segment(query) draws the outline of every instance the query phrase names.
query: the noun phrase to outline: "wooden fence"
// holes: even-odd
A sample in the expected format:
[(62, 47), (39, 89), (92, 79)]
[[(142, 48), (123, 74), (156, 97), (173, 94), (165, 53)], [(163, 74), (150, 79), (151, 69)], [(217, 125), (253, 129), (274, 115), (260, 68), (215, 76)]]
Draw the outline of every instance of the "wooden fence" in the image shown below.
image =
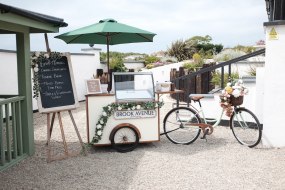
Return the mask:
[[(187, 102), (187, 101), (189, 94), (206, 94), (215, 88), (213, 84), (211, 84), (212, 75), (211, 72), (206, 72), (201, 74), (200, 74), (195, 77), (193, 77), (190, 79), (186, 79), (180, 80), (177, 82), (175, 82), (175, 85), (176, 89), (184, 90), (185, 94), (180, 94), (179, 99), (180, 101)], [(190, 71), (181, 67), (180, 66), (179, 70), (175, 69), (171, 69), (170, 74), (170, 81), (172, 81), (177, 78), (181, 77), (192, 73), (196, 71)], [(209, 64), (204, 64), (202, 68), (201, 69), (212, 66), (216, 63), (213, 63)], [(172, 95), (173, 99), (177, 95)]]

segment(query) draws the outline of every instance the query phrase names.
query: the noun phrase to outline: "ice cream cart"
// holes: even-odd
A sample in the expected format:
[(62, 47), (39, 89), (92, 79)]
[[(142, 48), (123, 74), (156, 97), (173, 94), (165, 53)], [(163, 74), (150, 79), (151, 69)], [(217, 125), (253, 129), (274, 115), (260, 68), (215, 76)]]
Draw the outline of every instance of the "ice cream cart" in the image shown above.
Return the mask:
[(161, 102), (155, 101), (155, 94), (153, 77), (152, 73), (134, 72), (130, 72), (128, 73), (113, 73), (113, 81), (114, 93), (106, 94), (92, 94), (86, 95), (87, 127), (87, 131), (88, 143), (92, 143), (96, 146), (113, 145), (111, 146), (120, 152), (127, 152), (136, 148), (139, 143), (146, 143), (160, 141), (159, 116), (159, 109), (163, 103)]

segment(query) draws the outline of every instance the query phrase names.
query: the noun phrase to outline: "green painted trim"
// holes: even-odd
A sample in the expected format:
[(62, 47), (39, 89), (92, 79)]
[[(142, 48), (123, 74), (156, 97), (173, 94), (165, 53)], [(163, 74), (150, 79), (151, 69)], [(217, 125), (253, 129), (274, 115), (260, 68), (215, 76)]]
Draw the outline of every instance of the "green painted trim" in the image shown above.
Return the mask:
[(35, 150), (34, 149), (34, 133), (33, 122), (32, 91), (31, 78), (30, 55), (30, 37), (29, 33), (16, 33), (17, 54), (17, 58), (18, 80), (18, 88), (19, 96), (25, 96), (25, 100), (22, 102), (21, 107), (22, 128), (23, 138), (23, 148), (24, 148), (23, 152), (29, 155), (33, 155)]
[(15, 159), (14, 159), (10, 162), (5, 164), (4, 166), (0, 166), (0, 172), (1, 172), (9, 168), (10, 167), (14, 166), (14, 165), (28, 157), (28, 155), (26, 154), (22, 154), (24, 155), (20, 156)]
[[(10, 34), (8, 33), (22, 32), (22, 33), (30, 31), (28, 29), (28, 27), (25, 27), (20, 25), (16, 25), (12, 23), (5, 22), (1, 20), (0, 21), (0, 33), (6, 33)], [(8, 32), (3, 32), (3, 30), (6, 31)]]
[(1, 14), (0, 19), (1, 20), (5, 22), (11, 23), (17, 25), (31, 28), (30, 31), (30, 33), (38, 33), (53, 32), (57, 32), (59, 31), (59, 27), (57, 26), (55, 26), (49, 23), (46, 23), (30, 19), (16, 14), (10, 13), (4, 13), (6, 14)]

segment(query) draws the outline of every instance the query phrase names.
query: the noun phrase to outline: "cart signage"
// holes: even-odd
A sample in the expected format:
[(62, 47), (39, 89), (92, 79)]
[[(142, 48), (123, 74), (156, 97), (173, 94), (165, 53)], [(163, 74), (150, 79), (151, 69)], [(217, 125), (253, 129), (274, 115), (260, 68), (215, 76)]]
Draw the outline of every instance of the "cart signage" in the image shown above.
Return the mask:
[(114, 114), (115, 119), (132, 119), (147, 118), (151, 118), (156, 117), (156, 110), (125, 110), (123, 111), (115, 111)]

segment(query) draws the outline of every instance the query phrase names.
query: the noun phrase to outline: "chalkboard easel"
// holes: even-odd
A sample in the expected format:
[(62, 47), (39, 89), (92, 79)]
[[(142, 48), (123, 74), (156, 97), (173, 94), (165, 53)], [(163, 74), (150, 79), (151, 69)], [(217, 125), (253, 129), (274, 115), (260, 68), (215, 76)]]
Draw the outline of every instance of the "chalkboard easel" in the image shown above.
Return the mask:
[[(47, 52), (49, 56), (48, 58), (41, 59), (41, 61), (38, 65), (38, 78), (40, 91), (38, 101), (39, 112), (47, 114), (47, 162), (64, 159), (73, 156), (77, 155), (82, 152), (87, 156), (87, 152), (84, 145), (77, 127), (73, 116), (71, 110), (76, 109), (79, 105), (76, 91), (74, 81), (73, 72), (71, 64), (70, 54), (68, 53), (61, 54), (59, 57), (55, 56), (51, 56), (52, 54), (49, 47), (48, 41), (47, 34), (45, 34), (45, 40), (46, 44)], [(68, 111), (70, 117), (81, 146), (82, 150), (80, 152), (70, 153), (67, 148), (61, 114), (64, 111)], [(51, 152), (51, 147), (50, 143), (51, 137), (56, 114), (58, 118), (64, 149), (64, 155), (57, 157), (52, 157)]]

